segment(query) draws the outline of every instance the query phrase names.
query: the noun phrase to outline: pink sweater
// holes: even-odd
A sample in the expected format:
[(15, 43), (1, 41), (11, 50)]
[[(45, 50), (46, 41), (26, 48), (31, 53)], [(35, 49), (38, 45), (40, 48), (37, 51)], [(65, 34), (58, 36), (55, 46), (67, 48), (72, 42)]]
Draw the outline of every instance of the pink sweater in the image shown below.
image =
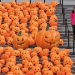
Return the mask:
[(73, 25), (75, 25), (75, 13), (71, 13), (70, 16), (72, 26)]

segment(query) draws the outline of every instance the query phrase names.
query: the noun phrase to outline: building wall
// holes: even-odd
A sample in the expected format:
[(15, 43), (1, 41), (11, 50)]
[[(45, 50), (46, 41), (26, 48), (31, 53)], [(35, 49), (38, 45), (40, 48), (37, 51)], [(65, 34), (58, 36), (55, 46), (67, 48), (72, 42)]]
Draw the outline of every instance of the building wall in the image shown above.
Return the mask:
[[(64, 5), (75, 5), (75, 0), (64, 0)], [(2, 0), (3, 4), (5, 2), (9, 2), (13, 0)], [(26, 0), (24, 0), (17, 0), (17, 2), (22, 2)], [(46, 0), (47, 3), (49, 3), (53, 0)], [(31, 0), (33, 2), (36, 2), (38, 0)], [(55, 0), (59, 3), (60, 3), (60, 0)], [(45, 0), (40, 0), (43, 2)], [(29, 0), (27, 0), (29, 1), (31, 1)]]

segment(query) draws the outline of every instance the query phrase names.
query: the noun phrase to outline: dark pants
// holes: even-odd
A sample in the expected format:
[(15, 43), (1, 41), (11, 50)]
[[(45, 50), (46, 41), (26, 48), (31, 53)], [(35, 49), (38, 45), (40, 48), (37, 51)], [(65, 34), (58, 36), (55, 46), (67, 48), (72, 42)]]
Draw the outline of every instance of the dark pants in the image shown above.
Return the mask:
[(72, 25), (73, 30), (73, 34), (75, 38), (75, 25)]

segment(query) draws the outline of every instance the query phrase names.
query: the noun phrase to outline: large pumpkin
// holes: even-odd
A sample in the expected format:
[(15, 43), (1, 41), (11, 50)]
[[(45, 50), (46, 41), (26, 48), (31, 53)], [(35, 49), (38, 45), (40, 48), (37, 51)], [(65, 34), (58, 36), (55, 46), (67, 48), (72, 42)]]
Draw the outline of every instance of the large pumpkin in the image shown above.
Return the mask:
[(13, 47), (17, 49), (19, 48), (23, 48), (23, 49), (28, 47), (29, 45), (27, 37), (24, 37), (21, 33), (21, 31), (18, 35), (13, 38)]
[[(51, 49), (52, 47), (59, 46), (60, 39), (60, 35), (59, 32), (51, 30), (52, 31), (47, 31), (43, 30), (39, 32), (38, 33), (36, 36), (36, 45), (40, 47), (45, 48)], [(39, 36), (40, 36), (40, 37), (39, 38)]]

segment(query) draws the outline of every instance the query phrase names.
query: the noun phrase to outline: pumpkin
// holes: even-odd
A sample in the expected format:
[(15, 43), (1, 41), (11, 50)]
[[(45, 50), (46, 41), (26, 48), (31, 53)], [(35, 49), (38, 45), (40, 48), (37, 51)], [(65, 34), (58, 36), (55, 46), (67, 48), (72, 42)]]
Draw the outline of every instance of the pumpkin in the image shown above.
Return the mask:
[(51, 8), (47, 10), (46, 14), (49, 18), (50, 17), (55, 14), (55, 9), (53, 8)]
[(68, 73), (65, 75), (74, 75), (72, 73)]
[(66, 75), (65, 72), (61, 71), (59, 71), (58, 70), (57, 75)]
[(0, 74), (1, 72), (1, 66), (0, 68)]
[(2, 69), (2, 73), (7, 74), (9, 71), (10, 70), (6, 67), (3, 67)]
[(60, 46), (64, 45), (64, 43), (63, 39), (60, 39), (60, 45), (59, 43)]
[(5, 37), (6, 41), (9, 36), (10, 38), (10, 33), (6, 33), (8, 32), (4, 33), (4, 35), (3, 36)]
[(46, 75), (53, 75), (53, 72), (49, 70), (50, 71), (46, 71), (45, 74)]
[(49, 26), (57, 26), (58, 24), (58, 17), (57, 19), (56, 15), (52, 15), (50, 18), (49, 24), (51, 25)]
[(28, 37), (29, 42), (29, 46), (33, 46), (35, 43), (34, 39), (32, 37)]
[(0, 60), (1, 65), (2, 67), (5, 63), (5, 60), (3, 59)]
[(3, 54), (2, 56), (1, 54), (1, 59), (7, 60), (10, 56), (7, 54)]
[(68, 67), (63, 67), (62, 70), (66, 75), (68, 72), (71, 73), (71, 69)]
[(58, 27), (56, 26), (52, 26), (51, 25), (50, 30), (54, 30), (57, 31)]
[(42, 23), (40, 26), (40, 30), (46, 30), (47, 27), (47, 23)]
[(35, 66), (31, 69), (35, 72), (33, 73), (40, 72), (41, 71), (40, 67), (36, 66)]
[(34, 75), (34, 71), (32, 70), (28, 70), (27, 72), (26, 70), (26, 75)]
[(58, 47), (53, 47), (51, 50), (51, 52), (55, 52), (53, 53), (59, 54), (60, 50)]
[(10, 68), (16, 65), (12, 62), (7, 62), (6, 65), (7, 68), (12, 69)]
[(38, 27), (38, 22), (37, 21), (31, 20), (30, 22), (30, 26)]
[(4, 54), (4, 48), (2, 47), (0, 47), (0, 56), (3, 52)]
[(27, 37), (22, 36), (21, 32), (19, 32), (19, 34), (13, 38), (13, 47), (17, 49), (19, 48), (23, 48), (23, 49), (28, 47), (29, 45)]
[(51, 57), (51, 61), (54, 62), (57, 60), (60, 61), (60, 56), (58, 55), (52, 55)]
[(45, 63), (48, 63), (48, 60), (43, 60), (42, 63), (42, 65), (45, 65)]
[[(39, 32), (38, 33), (36, 36), (36, 45), (41, 47), (42, 48), (50, 48), (50, 44), (48, 44), (47, 45), (46, 40), (44, 40), (46, 35), (48, 35), (48, 39), (51, 40), (51, 35), (49, 31), (45, 31), (43, 30)], [(39, 36), (40, 36), (40, 37), (39, 38)], [(43, 41), (43, 42), (42, 43), (42, 41)]]
[(58, 5), (58, 3), (56, 1), (53, 1), (49, 4), (52, 5), (55, 9)]
[(51, 70), (53, 73), (53, 75), (57, 75), (57, 74), (60, 70), (60, 68), (56, 66), (53, 66), (51, 69)]
[(16, 65), (15, 67), (15, 65), (11, 67), (11, 70), (12, 72), (16, 71), (20, 71), (20, 70), (19, 66)]
[(69, 65), (73, 66), (73, 61), (70, 59), (64, 59), (63, 63), (64, 67), (65, 65)]
[(35, 15), (34, 14), (31, 18), (31, 20), (38, 21), (38, 17)]
[(42, 12), (40, 15), (40, 19), (41, 18), (45, 19), (46, 23), (48, 21), (46, 13)]
[[(60, 39), (60, 35), (59, 32), (53, 31), (47, 31), (43, 30), (39, 32), (38, 32), (36, 36), (36, 45), (42, 48), (46, 48), (50, 49), (55, 46), (59, 46)], [(40, 36), (40, 37), (39, 38), (39, 36)]]
[(15, 75), (23, 75), (23, 73), (20, 69), (19, 71), (16, 71), (12, 74)]
[(52, 69), (53, 65), (51, 62), (46, 63), (44, 64), (44, 68), (48, 68), (50, 71)]
[(44, 68), (43, 67), (42, 72), (44, 75), (46, 71), (50, 71), (49, 70), (48, 68)]
[(40, 53), (41, 58), (43, 56), (48, 56), (49, 52), (49, 50), (47, 49), (43, 49)]

